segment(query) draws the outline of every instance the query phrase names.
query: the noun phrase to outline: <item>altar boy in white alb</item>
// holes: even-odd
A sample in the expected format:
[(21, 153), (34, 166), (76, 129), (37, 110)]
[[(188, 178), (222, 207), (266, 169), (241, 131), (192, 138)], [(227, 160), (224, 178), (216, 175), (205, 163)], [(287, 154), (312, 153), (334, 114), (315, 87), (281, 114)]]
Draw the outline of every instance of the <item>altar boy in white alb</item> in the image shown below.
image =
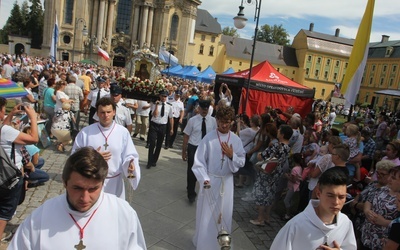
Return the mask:
[(140, 222), (136, 213), (127, 202), (111, 194), (106, 193), (102, 190), (103, 184), (108, 172), (107, 163), (99, 152), (89, 146), (80, 149), (70, 156), (65, 165), (62, 175), (66, 193), (47, 201), (31, 213), (18, 228), (8, 248), (12, 250), (40, 250), (103, 249), (147, 249)]
[(115, 195), (121, 198), (125, 198), (125, 193), (123, 179), (123, 175), (136, 178), (129, 178), (132, 188), (136, 189), (140, 180), (139, 156), (134, 145), (129, 132), (126, 128), (118, 124), (113, 120), (116, 113), (116, 104), (108, 97), (103, 97), (96, 103), (97, 115), (99, 118), (99, 122), (88, 126), (82, 129), (78, 134), (73, 145), (72, 152), (73, 154), (78, 148), (90, 146), (99, 151), (107, 162), (109, 167), (107, 176), (104, 185), (104, 191)]
[(192, 170), (198, 181), (201, 185), (196, 208), (196, 231), (193, 240), (194, 244), (198, 250), (222, 249), (217, 240), (218, 234), (224, 230), (229, 234), (231, 233), (232, 221), (234, 189), (233, 173), (237, 172), (245, 164), (245, 152), (239, 137), (230, 131), (231, 125), (235, 115), (233, 107), (222, 107), (217, 110), (216, 117), (218, 129), (208, 132), (199, 144), (196, 151)]
[(339, 249), (352, 250), (356, 250), (357, 246), (352, 223), (346, 215), (340, 212), (346, 200), (346, 189), (347, 177), (339, 168), (331, 168), (324, 172), (319, 179), (318, 184), (316, 188), (318, 200), (311, 200), (305, 210), (293, 218), (281, 229), (271, 245), (271, 250), (301, 250), (308, 249), (312, 250), (316, 249), (321, 250)]

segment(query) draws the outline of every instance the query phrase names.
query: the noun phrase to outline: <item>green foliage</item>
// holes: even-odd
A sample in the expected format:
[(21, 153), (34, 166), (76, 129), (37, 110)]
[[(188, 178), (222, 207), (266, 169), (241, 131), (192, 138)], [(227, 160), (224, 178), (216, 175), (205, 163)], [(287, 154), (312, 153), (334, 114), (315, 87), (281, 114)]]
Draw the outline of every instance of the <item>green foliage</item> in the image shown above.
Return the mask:
[(289, 38), (288, 40), (289, 35), (286, 30), (282, 27), (282, 23), (281, 25), (277, 25), (269, 26), (268, 24), (264, 24), (266, 25), (261, 26), (259, 31), (258, 32), (257, 36), (257, 40), (260, 41), (268, 43), (283, 45), (289, 45), (290, 41)]
[(0, 43), (8, 44), (8, 35), (14, 35), (27, 36), (31, 38), (31, 47), (40, 49), (42, 44), (43, 36), (44, 12), (40, 0), (29, 0), (30, 4), (25, 0), (20, 8), (17, 1), (15, 1), (9, 17), (5, 25), (0, 31)]
[(230, 27), (226, 26), (228, 27), (224, 27), (222, 31), (222, 34), (229, 36), (235, 37), (239, 38), (241, 36), (238, 33), (236, 28)]
[(27, 29), (30, 31), (31, 43), (31, 47), (34, 48), (40, 49), (42, 44), (43, 36), (44, 15), (42, 7), (40, 0), (29, 0), (31, 3), (29, 16), (27, 25)]

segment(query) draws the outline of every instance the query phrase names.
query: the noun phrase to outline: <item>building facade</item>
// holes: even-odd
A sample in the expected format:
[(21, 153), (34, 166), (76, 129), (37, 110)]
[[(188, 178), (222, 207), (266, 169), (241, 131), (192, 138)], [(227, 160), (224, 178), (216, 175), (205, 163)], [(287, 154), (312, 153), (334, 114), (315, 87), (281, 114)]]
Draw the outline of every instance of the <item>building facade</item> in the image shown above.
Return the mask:
[[(188, 41), (193, 40), (195, 28), (197, 9), (201, 2), (197, 0), (45, 0), (44, 5), (44, 19), (43, 50), (49, 51), (54, 23), (57, 17), (59, 29), (59, 37), (57, 53), (57, 59), (61, 60), (78, 61), (85, 59), (89, 59), (101, 64), (117, 66), (124, 66), (129, 60), (133, 51), (139, 48), (148, 48), (157, 53), (160, 46), (164, 43), (168, 43), (176, 56), (184, 61), (191, 60), (191, 55), (188, 55)], [(102, 61), (97, 52), (98, 46), (108, 52), (111, 58), (109, 62)]]

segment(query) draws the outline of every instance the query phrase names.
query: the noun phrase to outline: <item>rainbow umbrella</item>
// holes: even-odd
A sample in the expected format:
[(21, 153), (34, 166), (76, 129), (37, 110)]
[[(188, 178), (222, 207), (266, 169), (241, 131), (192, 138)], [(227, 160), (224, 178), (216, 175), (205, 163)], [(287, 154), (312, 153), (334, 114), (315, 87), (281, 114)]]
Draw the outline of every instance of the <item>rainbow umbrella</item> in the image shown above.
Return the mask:
[(23, 87), (20, 86), (16, 83), (10, 80), (4, 78), (0, 78), (0, 96), (6, 98), (12, 98), (23, 97), (27, 95), (28, 94)]

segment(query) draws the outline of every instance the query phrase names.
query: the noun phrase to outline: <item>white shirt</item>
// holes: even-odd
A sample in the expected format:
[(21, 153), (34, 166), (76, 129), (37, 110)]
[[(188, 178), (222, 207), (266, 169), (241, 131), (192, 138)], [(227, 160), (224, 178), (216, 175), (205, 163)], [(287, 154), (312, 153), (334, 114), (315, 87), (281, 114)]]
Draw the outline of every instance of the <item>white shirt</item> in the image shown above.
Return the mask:
[(84, 228), (84, 233), (82, 241), (87, 249), (146, 249), (146, 245), (141, 225), (136, 212), (127, 202), (112, 195), (101, 192), (100, 196), (97, 202), (87, 212), (79, 212), (71, 209), (67, 201), (66, 194), (63, 194), (47, 201), (41, 206), (33, 211), (23, 222), (18, 228), (8, 248), (11, 250), (51, 250), (55, 249), (60, 250), (68, 250), (73, 249), (80, 241), (79, 229), (75, 224), (71, 217), (72, 216), (82, 228), (88, 221), (88, 225)]
[[(137, 102), (137, 100), (133, 99), (126, 98), (125, 100), (124, 100), (126, 104), (136, 104)], [(130, 114), (135, 114), (135, 111), (131, 108), (129, 107)]]
[(231, 94), (231, 96), (229, 96), (225, 95), (224, 93), (220, 93), (220, 95), (219, 95), (221, 100), (225, 100), (226, 102), (226, 106), (229, 106), (227, 107), (231, 106), (231, 103), (233, 99)]
[[(161, 101), (158, 105), (154, 104), (151, 104), (152, 117), (151, 121), (156, 123), (159, 124), (167, 124), (168, 120), (168, 118), (172, 118), (172, 105), (169, 103), (168, 102), (164, 103), (164, 115), (162, 118), (161, 115), (162, 103)], [(157, 117), (156, 115), (155, 117), (154, 112), (157, 105), (158, 113)]]
[(288, 222), (285, 225), (279, 232), (275, 238), (271, 246), (270, 250), (293, 250), (318, 249), (319, 246), (327, 243), (329, 247), (333, 247), (333, 241), (337, 241), (341, 249), (350, 250), (356, 250), (357, 246), (352, 223), (347, 216), (339, 212), (336, 218), (336, 223), (328, 225), (322, 222), (320, 218), (316, 214), (315, 207), (319, 205), (319, 200), (311, 200), (305, 210), (293, 218)]
[(180, 118), (180, 113), (184, 111), (184, 106), (183, 102), (179, 99), (171, 103), (172, 105), (173, 113), (173, 117), (176, 118)]
[[(201, 130), (203, 117), (199, 114), (197, 114), (189, 119), (183, 133), (189, 136), (189, 140), (188, 143), (197, 147), (202, 139), (202, 132)], [(210, 116), (211, 115), (208, 115), (204, 118), (206, 118), (205, 123), (206, 121), (206, 132), (208, 133), (216, 129), (217, 128), (217, 124), (215, 118)]]
[[(95, 90), (90, 91), (90, 92), (87, 98), (90, 102), (91, 100), (91, 107), (96, 108), (97, 98), (98, 91), (99, 91), (97, 87)], [(109, 96), (109, 92), (102, 88), (100, 91), (100, 98), (107, 96)]]
[(60, 109), (62, 109), (62, 104), (61, 99), (64, 99), (69, 100), (69, 96), (62, 91), (57, 91), (56, 94), (56, 103), (55, 108), (54, 110), (56, 111)]
[(114, 120), (119, 124), (125, 127), (129, 125), (132, 125), (132, 121), (131, 116), (130, 109), (124, 106), (123, 105), (123, 101), (121, 98), (120, 100), (116, 105), (116, 114)]
[[(136, 114), (140, 116), (149, 116), (150, 111), (151, 111), (150, 107), (150, 103), (146, 102), (148, 101), (138, 100), (138, 108), (136, 110)], [(142, 108), (145, 107), (147, 106), (150, 108), (144, 109)]]

